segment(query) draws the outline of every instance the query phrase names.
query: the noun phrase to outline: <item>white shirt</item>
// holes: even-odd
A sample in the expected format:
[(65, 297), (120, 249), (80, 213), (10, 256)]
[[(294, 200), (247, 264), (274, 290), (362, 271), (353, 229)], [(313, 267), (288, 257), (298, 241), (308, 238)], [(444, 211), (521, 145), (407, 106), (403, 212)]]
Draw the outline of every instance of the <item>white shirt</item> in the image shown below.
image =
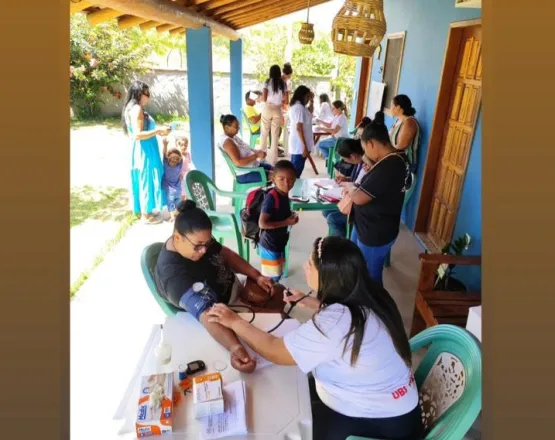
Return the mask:
[(312, 371), (315, 379), (316, 390), (321, 400), (329, 407), (339, 413), (352, 417), (377, 418), (395, 417), (406, 414), (413, 410), (418, 403), (418, 392), (412, 373), (397, 352), (386, 328), (374, 315), (369, 313), (358, 359), (353, 368), (350, 363), (352, 336), (344, 356), (344, 338), (350, 329), (351, 317), (349, 310), (344, 305), (334, 304), (315, 315), (316, 323), (324, 335), (317, 329), (311, 320), (284, 337), (284, 343), (300, 369), (305, 373)]
[(327, 102), (325, 102), (320, 105), (318, 119), (319, 119), (326, 122), (331, 122), (334, 118), (331, 108), (330, 104)]
[(340, 115), (334, 117), (331, 123), (331, 128), (334, 129), (338, 126), (340, 126), (340, 130), (333, 136), (336, 138), (345, 137), (349, 137), (348, 128), (348, 122), (347, 118), (345, 114), (341, 113)]
[[(224, 134), (220, 138), (218, 146), (225, 152), (224, 148), (224, 144), (227, 139), (231, 139), (237, 147), (239, 154), (240, 158), (244, 158), (252, 155), (255, 152), (238, 136), (231, 137)], [(247, 168), (252, 167), (259, 167), (259, 159), (241, 167)]]
[(279, 88), (277, 92), (274, 92), (273, 87), (273, 81), (269, 80), (265, 80), (263, 88), (268, 91), (266, 102), (273, 105), (281, 106), (283, 103), (283, 97), (285, 92), (287, 92), (287, 84), (285, 84), (285, 88), (283, 91)]
[(296, 126), (299, 122), (303, 124), (303, 133), (309, 151), (311, 151), (314, 145), (312, 127), (312, 114), (300, 102), (296, 102), (290, 109), (288, 115), (289, 125), (289, 141), (288, 146), (290, 154), (302, 154), (304, 151), (304, 146), (298, 134)]

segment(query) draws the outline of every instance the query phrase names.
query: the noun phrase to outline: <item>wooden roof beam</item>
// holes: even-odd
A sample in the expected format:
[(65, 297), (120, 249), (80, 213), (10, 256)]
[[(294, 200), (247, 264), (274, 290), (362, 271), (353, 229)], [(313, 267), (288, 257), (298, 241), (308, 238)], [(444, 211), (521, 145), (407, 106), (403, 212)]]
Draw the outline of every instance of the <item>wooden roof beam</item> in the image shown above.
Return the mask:
[[(209, 13), (212, 18), (221, 16), (225, 14), (244, 7), (247, 6), (251, 6), (264, 3), (268, 0), (248, 0), (240, 1), (232, 0), (231, 4), (227, 4), (213, 9), (209, 9)], [(221, 0), (224, 1), (229, 1), (227, 0)]]
[[(287, 5), (286, 12), (284, 12), (284, 7), (271, 9), (264, 12), (260, 12), (253, 16), (252, 13), (249, 17), (248, 13), (241, 17), (237, 17), (230, 19), (225, 19), (230, 25), (237, 29), (241, 29), (265, 22), (273, 19), (291, 14), (302, 10), (306, 8), (306, 3), (301, 2), (299, 3), (296, 2), (296, 6)], [(311, 3), (311, 7), (328, 2), (330, 0), (315, 0)]]
[[(283, 0), (267, 0), (259, 5), (251, 6), (247, 6), (237, 9), (225, 14), (223, 14), (218, 18), (233, 22), (235, 19), (235, 17), (254, 16), (258, 14), (263, 13), (269, 10), (273, 10), (277, 9), (283, 11), (285, 6)], [(306, 8), (306, 0), (294, 0), (295, 4), (303, 2)]]
[(189, 9), (174, 3), (170, 0), (95, 0), (95, 4), (119, 11), (123, 14), (145, 17), (152, 21), (156, 21), (160, 23), (196, 29), (206, 26), (211, 28), (214, 33), (224, 36), (232, 40), (238, 40), (241, 36), (232, 28), (227, 26)]
[(94, 12), (88, 13), (86, 17), (90, 25), (96, 25), (113, 19), (125, 15), (123, 13), (110, 8), (105, 8)]
[(80, 12), (84, 10), (93, 6), (95, 5), (93, 4), (82, 0), (78, 0), (76, 1), (72, 0), (71, 2), (70, 0), (70, 14), (72, 14)]
[(156, 27), (157, 32), (161, 33), (175, 29), (181, 28), (181, 26), (176, 26), (172, 24), (164, 24)]
[(139, 26), (142, 31), (145, 31), (156, 27), (163, 24), (155, 21), (148, 21), (146, 22), (139, 25)]
[(238, 0), (209, 0), (211, 1), (199, 5), (198, 9), (204, 11), (202, 12), (211, 11), (219, 7), (220, 7), (231, 4), (235, 4), (237, 8), (238, 3), (239, 4), (243, 5), (244, 1)]
[(126, 29), (148, 22), (148, 20), (144, 18), (140, 17), (132, 16), (125, 16), (118, 19), (118, 27), (122, 29)]

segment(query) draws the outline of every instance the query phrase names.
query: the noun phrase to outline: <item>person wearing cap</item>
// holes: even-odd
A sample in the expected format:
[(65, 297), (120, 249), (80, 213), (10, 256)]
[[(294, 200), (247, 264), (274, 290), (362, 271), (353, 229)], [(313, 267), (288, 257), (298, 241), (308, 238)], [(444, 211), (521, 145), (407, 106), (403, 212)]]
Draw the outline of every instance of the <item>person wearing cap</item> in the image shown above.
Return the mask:
[(247, 118), (250, 124), (250, 129), (252, 134), (256, 134), (260, 133), (260, 127), (261, 113), (255, 108), (256, 102), (260, 95), (260, 92), (248, 91), (245, 96), (245, 106), (244, 111)]

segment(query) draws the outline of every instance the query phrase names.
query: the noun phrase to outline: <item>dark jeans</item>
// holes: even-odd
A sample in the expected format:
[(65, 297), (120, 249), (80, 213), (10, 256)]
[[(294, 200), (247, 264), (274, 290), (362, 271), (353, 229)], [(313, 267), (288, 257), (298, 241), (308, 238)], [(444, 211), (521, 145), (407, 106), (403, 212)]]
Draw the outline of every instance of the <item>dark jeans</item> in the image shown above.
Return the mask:
[(383, 270), (385, 263), (386, 256), (391, 249), (395, 241), (395, 240), (383, 246), (368, 246), (362, 243), (358, 238), (358, 234), (354, 226), (351, 236), (351, 239), (361, 250), (366, 262), (370, 276), (376, 281), (383, 285)]
[(334, 236), (346, 238), (347, 228), (347, 216), (339, 211), (337, 210), (322, 211), (323, 216), (326, 218), (328, 226), (330, 230), (329, 235)]
[(350, 435), (386, 440), (421, 440), (423, 436), (423, 429), (420, 405), (416, 406), (414, 410), (404, 415), (386, 418), (359, 418), (346, 416), (331, 409), (322, 402), (316, 392), (314, 380), (311, 376), (309, 380), (313, 421), (313, 440), (344, 440)]
[(296, 178), (300, 178), (305, 166), (306, 158), (303, 157), (302, 154), (292, 154), (291, 157), (291, 161), (293, 164), (295, 168), (296, 172)]
[[(242, 184), (251, 183), (261, 182), (260, 175), (260, 173), (256, 172), (250, 172), (245, 174), (237, 176), (237, 182)], [(272, 168), (273, 167), (269, 164), (262, 162), (259, 166), (265, 169), (267, 178), (270, 170), (271, 172)]]

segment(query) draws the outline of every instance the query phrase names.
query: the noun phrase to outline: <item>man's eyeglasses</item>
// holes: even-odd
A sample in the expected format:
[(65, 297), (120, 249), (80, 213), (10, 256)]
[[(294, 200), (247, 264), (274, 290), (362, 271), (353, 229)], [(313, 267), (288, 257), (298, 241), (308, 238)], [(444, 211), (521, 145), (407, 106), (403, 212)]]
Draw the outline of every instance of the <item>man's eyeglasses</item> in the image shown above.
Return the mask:
[(198, 244), (191, 241), (186, 235), (182, 235), (193, 247), (194, 252), (199, 252), (205, 249), (207, 250), (211, 245), (214, 241), (214, 237), (211, 237), (211, 238), (207, 243), (203, 244)]

